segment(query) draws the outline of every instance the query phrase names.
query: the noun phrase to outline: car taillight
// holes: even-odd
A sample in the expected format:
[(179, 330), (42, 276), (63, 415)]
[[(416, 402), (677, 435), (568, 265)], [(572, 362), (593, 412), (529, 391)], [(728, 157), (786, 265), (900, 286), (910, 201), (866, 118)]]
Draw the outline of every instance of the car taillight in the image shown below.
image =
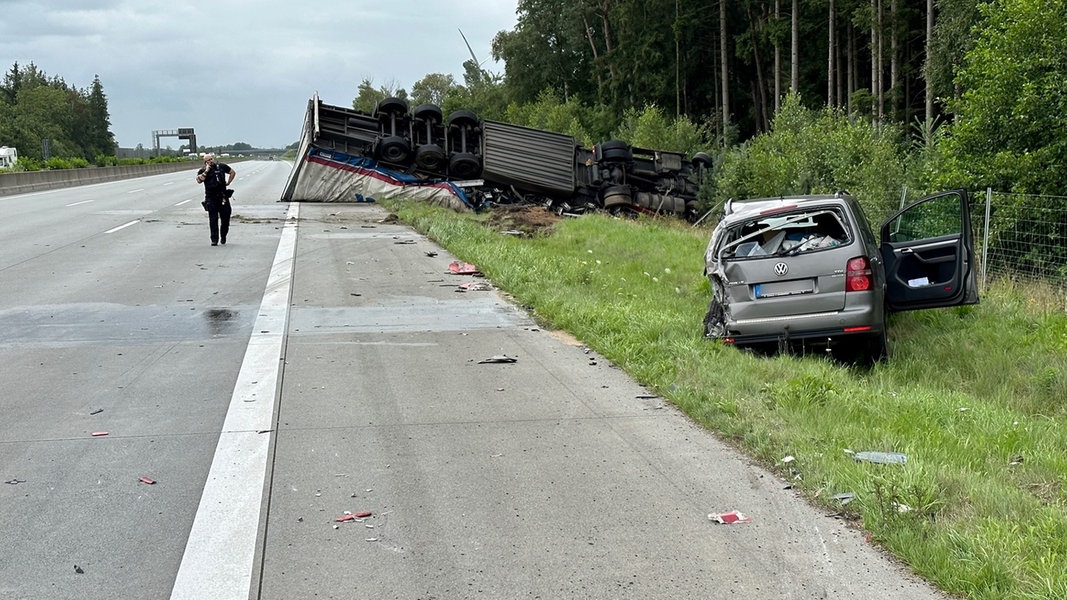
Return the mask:
[(845, 288), (846, 292), (863, 291), (871, 290), (872, 284), (872, 272), (869, 261), (866, 257), (857, 257), (849, 260), (847, 264)]

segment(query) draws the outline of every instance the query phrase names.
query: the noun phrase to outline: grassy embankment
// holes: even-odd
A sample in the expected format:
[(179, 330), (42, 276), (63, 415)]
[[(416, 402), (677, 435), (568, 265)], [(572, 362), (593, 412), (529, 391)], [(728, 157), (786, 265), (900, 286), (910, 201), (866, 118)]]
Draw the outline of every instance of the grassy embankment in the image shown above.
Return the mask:
[[(761, 358), (703, 339), (700, 328), (710, 290), (701, 270), (708, 231), (671, 221), (628, 221), (593, 215), (560, 222), (551, 235), (520, 238), (485, 227), (478, 218), (412, 203), (390, 205), (403, 219), (485, 273), (495, 285), (509, 292), (549, 327), (564, 329), (684, 410), (695, 420), (795, 482), (812, 501), (845, 516), (943, 590), (982, 600), (1067, 598), (1067, 320), (1062, 293), (1043, 295), (1005, 283), (991, 284), (978, 306), (894, 314), (890, 327), (891, 359), (868, 370), (843, 366), (819, 356)], [(906, 452), (906, 465), (887, 465), (855, 462), (845, 449)], [(843, 507), (834, 494), (855, 492), (856, 498)], [(783, 465), (788, 454), (797, 460)]]

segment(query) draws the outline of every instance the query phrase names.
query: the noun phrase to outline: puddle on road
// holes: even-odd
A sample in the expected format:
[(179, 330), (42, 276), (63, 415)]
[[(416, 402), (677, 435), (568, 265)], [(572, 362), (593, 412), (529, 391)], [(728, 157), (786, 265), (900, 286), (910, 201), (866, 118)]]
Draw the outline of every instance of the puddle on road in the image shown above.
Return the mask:
[(0, 346), (41, 345), (49, 346), (87, 344), (151, 344), (181, 341), (205, 340), (250, 334), (257, 307), (247, 306), (206, 309), (188, 306), (132, 306), (104, 303), (80, 303), (13, 308), (0, 311), (0, 331), (5, 332), (0, 339)]

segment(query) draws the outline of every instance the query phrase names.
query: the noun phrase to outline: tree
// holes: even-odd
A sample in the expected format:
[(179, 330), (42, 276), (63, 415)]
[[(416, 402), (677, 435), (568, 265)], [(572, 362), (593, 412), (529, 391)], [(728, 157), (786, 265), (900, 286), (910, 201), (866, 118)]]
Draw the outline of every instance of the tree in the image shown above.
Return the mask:
[(27, 67), (20, 67), (16, 62), (5, 76), (0, 95), (0, 106), (4, 106), (3, 117), (0, 121), (0, 135), (4, 144), (17, 147), (22, 155), (31, 159), (41, 159), (44, 153), (43, 145), (47, 143), (49, 154), (57, 158), (93, 159), (101, 155), (114, 155), (114, 139), (109, 127), (106, 97), (98, 75), (88, 90), (81, 90), (67, 85), (61, 77), (48, 75), (31, 62)]
[(571, 0), (520, 0), (516, 10), (518, 17), (514, 31), (497, 33), (492, 46), (492, 58), (505, 61), (505, 78), (512, 97), (521, 102), (534, 102), (543, 90), (553, 90), (565, 100), (575, 94), (595, 98), (606, 93), (605, 81), (598, 67), (602, 60), (598, 38), (594, 37), (596, 9), (585, 2), (575, 2)]
[(728, 67), (728, 53), (727, 36), (728, 30), (727, 21), (726, 0), (720, 0), (719, 5), (720, 63), (721, 75), (721, 94), (722, 124), (724, 133), (730, 129), (731, 122), (730, 115), (730, 102), (729, 87), (730, 75)]
[(407, 92), (394, 81), (376, 88), (373, 85), (372, 80), (364, 78), (358, 87), (358, 93), (352, 104), (354, 109), (369, 113), (373, 112), (377, 106), (378, 102), (388, 97), (395, 97), (407, 101), (408, 97)]
[(965, 64), (954, 82), (962, 92), (950, 105), (957, 116), (947, 143), (947, 153), (956, 163), (951, 175), (972, 185), (1037, 194), (1062, 195), (1067, 183), (1067, 60), (1067, 11), (1062, 0), (998, 0), (980, 6), (981, 19), (972, 49), (967, 53)]
[(935, 8), (936, 18), (932, 24), (933, 32), (928, 41), (928, 49), (922, 66), (925, 81), (935, 102), (948, 103), (962, 92), (955, 85), (955, 75), (962, 66), (966, 55), (974, 45), (974, 37), (971, 33), (973, 27), (978, 24), (980, 17), (976, 0), (936, 0)]
[(446, 97), (451, 93), (457, 85), (452, 75), (448, 75), (437, 73), (432, 73), (423, 77), (422, 79), (415, 83), (412, 89), (412, 102), (415, 104), (421, 104), (428, 103), (440, 106)]
[(95, 75), (87, 99), (87, 105), (85, 129), (86, 135), (84, 143), (86, 158), (91, 158), (101, 155), (114, 155), (115, 145), (114, 137), (111, 131), (107, 101), (99, 75)]

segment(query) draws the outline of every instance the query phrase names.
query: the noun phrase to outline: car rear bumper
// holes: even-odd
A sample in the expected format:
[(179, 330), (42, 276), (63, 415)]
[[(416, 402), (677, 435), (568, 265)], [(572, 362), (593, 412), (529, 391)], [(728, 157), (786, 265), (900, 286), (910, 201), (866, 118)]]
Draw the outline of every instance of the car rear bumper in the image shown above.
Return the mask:
[(723, 341), (740, 345), (791, 340), (832, 340), (843, 336), (872, 335), (881, 335), (885, 326), (883, 312), (874, 308), (870, 302), (864, 302), (856, 306), (839, 311), (788, 315), (784, 316), (732, 321), (726, 322), (726, 334), (720, 337)]

